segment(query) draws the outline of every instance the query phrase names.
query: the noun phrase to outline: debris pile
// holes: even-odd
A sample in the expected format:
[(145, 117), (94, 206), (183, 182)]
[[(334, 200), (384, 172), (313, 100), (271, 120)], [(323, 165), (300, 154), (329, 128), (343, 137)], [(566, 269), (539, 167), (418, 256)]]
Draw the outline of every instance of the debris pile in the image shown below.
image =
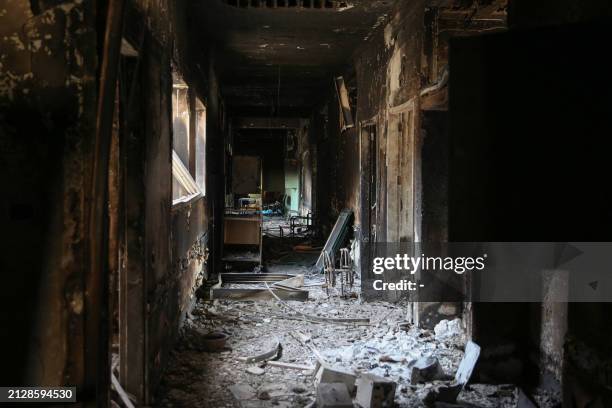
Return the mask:
[[(417, 328), (405, 321), (406, 305), (381, 302), (362, 303), (359, 298), (328, 297), (319, 284), (321, 275), (308, 275), (298, 278), (300, 286), (308, 287), (309, 299), (301, 302), (276, 299), (257, 301), (236, 301), (223, 299), (199, 302), (187, 321), (180, 344), (173, 354), (171, 364), (164, 379), (155, 406), (172, 407), (364, 407), (516, 407), (521, 391), (513, 385), (489, 385), (468, 383), (481, 352), (477, 344), (465, 341), (461, 319), (442, 321), (432, 331)], [(215, 352), (205, 351), (201, 342), (203, 333), (224, 333), (228, 335), (225, 349)]]

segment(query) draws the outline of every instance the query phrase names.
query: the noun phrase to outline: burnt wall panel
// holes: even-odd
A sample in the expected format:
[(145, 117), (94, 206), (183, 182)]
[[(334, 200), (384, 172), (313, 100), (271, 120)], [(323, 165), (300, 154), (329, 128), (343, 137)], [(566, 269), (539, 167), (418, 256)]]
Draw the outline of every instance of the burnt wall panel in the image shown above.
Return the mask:
[(2, 343), (6, 349), (0, 383), (9, 384), (83, 385), (84, 365), (83, 356), (84, 278), (86, 273), (84, 252), (86, 241), (84, 225), (86, 221), (91, 145), (94, 133), (95, 91), (95, 36), (90, 19), (93, 11), (89, 5), (70, 2), (33, 13), (28, 1), (13, 1), (0, 4), (0, 176), (3, 189), (0, 201), (0, 217), (7, 246), (0, 257), (0, 266), (4, 279), (1, 291)]
[(171, 241), (172, 168), (171, 160), (172, 144), (171, 102), (172, 84), (169, 52), (160, 47), (151, 37), (147, 53), (144, 73), (146, 83), (144, 99), (147, 103), (146, 111), (144, 155), (145, 165), (144, 177), (145, 205), (145, 264), (147, 303), (151, 310), (148, 321), (148, 350), (149, 384), (152, 390), (157, 385), (169, 350), (169, 344), (173, 343), (175, 331), (171, 330), (178, 316), (171, 297), (169, 309), (159, 311), (153, 306), (159, 302), (163, 302), (168, 294), (159, 288), (165, 288), (172, 274), (170, 245)]

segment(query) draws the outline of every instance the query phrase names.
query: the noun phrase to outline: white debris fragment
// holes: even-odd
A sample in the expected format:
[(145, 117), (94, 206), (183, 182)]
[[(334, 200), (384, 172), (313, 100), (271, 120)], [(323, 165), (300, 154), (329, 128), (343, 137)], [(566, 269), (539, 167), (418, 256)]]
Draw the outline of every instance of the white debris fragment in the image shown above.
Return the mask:
[(251, 366), (253, 367), (248, 367), (246, 370), (246, 372), (254, 375), (263, 375), (265, 372), (265, 370), (261, 368), (256, 366)]
[(463, 334), (462, 321), (458, 317), (453, 320), (442, 320), (434, 327), (434, 331), (436, 339), (439, 340), (448, 338), (456, 336), (462, 336)]

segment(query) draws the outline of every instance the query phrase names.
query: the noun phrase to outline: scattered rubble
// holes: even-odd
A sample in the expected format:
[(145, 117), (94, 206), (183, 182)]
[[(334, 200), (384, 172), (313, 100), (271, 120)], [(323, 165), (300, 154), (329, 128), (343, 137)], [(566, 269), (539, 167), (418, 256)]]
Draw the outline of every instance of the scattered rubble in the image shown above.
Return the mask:
[[(467, 384), (480, 353), (478, 346), (464, 340), (461, 321), (457, 319), (440, 323), (433, 332), (418, 328), (405, 322), (405, 304), (391, 304), (383, 302), (362, 303), (359, 298), (328, 297), (320, 286), (321, 275), (304, 274), (304, 285), (311, 292), (308, 302), (279, 301), (275, 300), (238, 302), (228, 300), (200, 301), (187, 321), (181, 341), (172, 356), (171, 363), (162, 381), (161, 390), (154, 405), (166, 408), (212, 407), (314, 407), (317, 399), (332, 407), (328, 393), (337, 393), (337, 404), (347, 399), (340, 397), (344, 389), (353, 402), (367, 408), (383, 406), (410, 407), (516, 407), (519, 395), (514, 385)], [(200, 334), (220, 331), (230, 335), (224, 351), (216, 353), (204, 353), (199, 344)], [(330, 324), (326, 318), (367, 320), (370, 324), (362, 323)], [(247, 356), (258, 356), (269, 355), (262, 360), (246, 363)], [(296, 273), (294, 269), (286, 268), (275, 272)], [(304, 315), (321, 318), (321, 322), (307, 319)], [(554, 406), (538, 403), (541, 408)], [(277, 352), (281, 344), (282, 353)]]
[(277, 340), (273, 348), (266, 352), (249, 357), (240, 357), (237, 359), (246, 363), (252, 363), (269, 360), (273, 359), (276, 360), (280, 359), (282, 356), (282, 351), (283, 349), (281, 343)]
[(316, 400), (317, 408), (353, 408), (353, 402), (345, 384), (341, 382), (337, 382), (333, 383), (320, 383), (317, 387), (317, 398)]
[(263, 375), (265, 372), (265, 370), (261, 368), (256, 366), (251, 366), (253, 367), (248, 367), (246, 370), (246, 372), (254, 375)]
[(463, 329), (461, 323), (461, 319), (456, 318), (453, 320), (442, 320), (434, 327), (434, 331), (436, 339), (439, 340), (447, 339), (447, 338), (459, 336), (463, 336)]
[(229, 387), (230, 392), (231, 392), (235, 399), (240, 401), (243, 400), (247, 400), (252, 399), (256, 396), (255, 392), (252, 387), (247, 384), (236, 384)]

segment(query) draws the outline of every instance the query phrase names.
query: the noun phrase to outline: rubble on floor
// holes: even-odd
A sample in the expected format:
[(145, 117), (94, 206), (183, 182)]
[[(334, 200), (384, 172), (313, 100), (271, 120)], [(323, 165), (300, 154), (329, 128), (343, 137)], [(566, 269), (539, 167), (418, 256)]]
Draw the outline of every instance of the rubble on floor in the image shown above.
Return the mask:
[(346, 384), (339, 382), (334, 382), (330, 383), (320, 383), (317, 387), (317, 395), (316, 404), (317, 408), (352, 408), (353, 404), (352, 399), (348, 392)]
[[(318, 284), (323, 278), (319, 275), (305, 275), (305, 284), (310, 294), (307, 302), (251, 301), (237, 302), (228, 300), (200, 301), (187, 320), (178, 346), (173, 352), (171, 363), (163, 379), (155, 406), (167, 407), (315, 407), (317, 401), (329, 401), (337, 397), (340, 407), (346, 400), (343, 389), (356, 401), (370, 401), (370, 407), (388, 406), (388, 402), (377, 405), (376, 401), (394, 401), (397, 407), (423, 407), (437, 390), (450, 389), (457, 401), (432, 398), (431, 406), (516, 407), (518, 390), (514, 385), (464, 384), (465, 370), (471, 371), (478, 356), (464, 337), (460, 320), (444, 322), (436, 332), (416, 328), (405, 321), (406, 305), (381, 302), (362, 303), (359, 297), (344, 299), (337, 296), (328, 297)], [(201, 335), (210, 332), (219, 332), (228, 334), (225, 350), (216, 353), (204, 352), (201, 347)], [(306, 315), (324, 318), (350, 318), (369, 319), (370, 324), (309, 321), (292, 308)], [(301, 272), (286, 266), (282, 273), (296, 274)], [(244, 358), (262, 355), (267, 357), (255, 361)]]

